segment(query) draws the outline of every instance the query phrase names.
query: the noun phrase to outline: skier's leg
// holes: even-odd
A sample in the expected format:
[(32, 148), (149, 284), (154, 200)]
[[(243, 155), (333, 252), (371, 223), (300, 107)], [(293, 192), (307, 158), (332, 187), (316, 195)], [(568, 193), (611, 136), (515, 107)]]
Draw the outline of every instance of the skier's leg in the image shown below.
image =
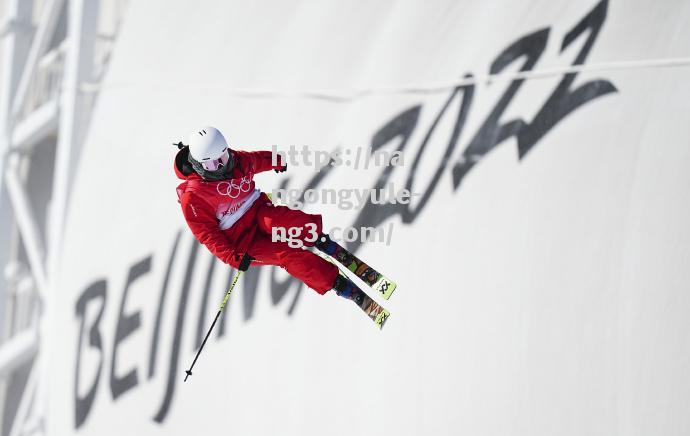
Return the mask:
[(322, 219), (321, 215), (315, 214), (308, 214), (300, 210), (293, 210), (286, 206), (278, 206), (270, 204), (263, 204), (258, 208), (256, 220), (260, 230), (269, 235), (271, 235), (274, 228), (284, 229), (287, 230), (291, 228), (301, 228), (300, 234), (295, 238), (302, 241), (304, 246), (310, 247), (314, 245), (318, 237), (322, 231)]
[[(339, 273), (339, 269), (334, 265), (309, 251), (290, 247), (285, 243), (280, 243), (284, 250), (281, 259), (271, 259), (272, 264), (278, 264), (284, 267), (292, 275), (301, 279), (309, 286), (322, 294), (331, 288), (335, 289), (337, 294), (345, 298), (353, 300), (359, 305), (362, 301), (364, 294), (350, 279)], [(272, 239), (272, 230), (275, 226), (287, 229), (294, 227), (302, 228), (301, 239), (306, 247), (315, 245), (323, 251), (332, 255), (334, 250), (330, 246), (328, 252), (318, 245), (323, 236), (328, 241), (329, 245), (339, 247), (327, 235), (322, 233), (322, 216), (315, 214), (307, 214), (300, 210), (293, 210), (285, 206), (276, 206), (269, 203), (262, 204), (257, 212), (257, 222), (263, 235), (257, 234), (257, 239), (261, 238), (263, 241)], [(305, 262), (315, 263), (325, 270), (327, 265), (331, 270), (324, 276), (329, 278), (327, 282), (321, 283), (321, 287), (312, 286), (300, 277), (306, 268), (307, 272), (311, 267), (304, 268)], [(266, 252), (266, 259), (272, 258), (271, 252), (276, 250), (272, 245), (268, 245)], [(342, 263), (342, 259), (335, 257)], [(276, 241), (271, 244), (279, 244)], [(313, 224), (311, 227), (306, 224)]]
[(318, 293), (322, 295), (334, 287), (339, 270), (335, 265), (323, 259), (317, 255), (307, 250), (290, 247), (286, 242), (272, 242), (270, 235), (257, 233), (252, 245), (247, 252), (260, 264), (277, 265), (285, 269), (289, 274), (303, 282)]

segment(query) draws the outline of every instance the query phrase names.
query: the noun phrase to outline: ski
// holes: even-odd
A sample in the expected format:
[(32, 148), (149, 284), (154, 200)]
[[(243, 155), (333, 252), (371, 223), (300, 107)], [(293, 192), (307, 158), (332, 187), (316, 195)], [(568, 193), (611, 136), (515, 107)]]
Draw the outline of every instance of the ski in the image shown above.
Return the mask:
[(355, 302), (374, 323), (381, 329), (390, 315), (390, 313), (376, 302), (363, 291), (359, 290), (362, 292), (363, 296), (361, 303)]
[(348, 250), (332, 240), (326, 235), (321, 235), (316, 245), (317, 248), (332, 257), (342, 265), (353, 273), (367, 285), (373, 289), (385, 299), (388, 300), (397, 286), (396, 283), (389, 279), (379, 272), (358, 258)]
[(356, 299), (351, 299), (381, 330), (391, 313), (380, 305), (361, 289), (353, 283), (331, 258), (324, 254), (317, 251), (314, 253), (323, 259), (333, 264), (338, 268), (340, 276), (346, 280), (354, 288), (354, 292), (358, 292), (361, 296), (360, 301)]

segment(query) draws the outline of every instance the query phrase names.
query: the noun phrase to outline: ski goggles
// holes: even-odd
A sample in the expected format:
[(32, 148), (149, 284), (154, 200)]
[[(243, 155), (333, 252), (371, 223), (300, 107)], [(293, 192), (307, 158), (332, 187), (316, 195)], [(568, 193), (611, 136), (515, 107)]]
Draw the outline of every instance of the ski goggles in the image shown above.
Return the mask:
[(216, 159), (211, 159), (200, 162), (203, 168), (208, 171), (215, 171), (222, 167), (227, 165), (230, 159), (229, 150), (226, 148), (221, 155)]

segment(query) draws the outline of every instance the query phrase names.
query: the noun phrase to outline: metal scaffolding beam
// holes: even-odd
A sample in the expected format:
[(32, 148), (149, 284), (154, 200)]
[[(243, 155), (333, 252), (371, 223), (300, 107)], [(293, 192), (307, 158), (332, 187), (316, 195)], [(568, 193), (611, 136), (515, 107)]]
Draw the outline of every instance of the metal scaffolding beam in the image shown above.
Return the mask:
[[(1, 71), (0, 76), (0, 174), (4, 173), (5, 163), (7, 155), (11, 146), (11, 128), (9, 124), (11, 105), (31, 41), (31, 20), (33, 9), (33, 2), (25, 0), (7, 0), (4, 4), (5, 8), (4, 15), (6, 25), (0, 42), (2, 46), (0, 64)], [(14, 219), (9, 197), (5, 187), (4, 176), (0, 176), (0, 248), (0, 265), (4, 266), (10, 260), (13, 235)], [(4, 275), (0, 274), (0, 313), (5, 313), (5, 300), (6, 285)], [(4, 336), (0, 325), (0, 342)]]
[[(51, 356), (54, 351), (50, 333), (54, 327), (54, 306), (51, 301), (58, 291), (56, 280), (61, 255), (64, 225), (71, 187), (73, 168), (85, 133), (86, 107), (86, 97), (79, 91), (80, 83), (91, 81), (93, 77), (99, 6), (99, 2), (94, 0), (70, 0), (68, 6), (68, 18), (67, 45), (60, 103), (59, 130), (51, 206), (51, 218), (49, 226), (47, 269), (50, 278), (48, 291), (45, 295), (42, 317), (40, 323), (41, 338), (40, 343), (40, 352), (43, 357)], [(36, 404), (46, 422), (45, 429), (50, 428), (49, 419), (48, 383), (38, 383)], [(40, 374), (45, 375), (50, 373), (50, 358), (41, 358)]]
[(38, 368), (40, 367), (40, 358), (34, 364), (30, 371), (26, 386), (19, 402), (15, 418), (10, 429), (9, 436), (20, 436), (23, 432), (27, 419), (30, 415), (30, 411), (31, 402), (36, 391), (36, 386), (39, 380)]
[(46, 50), (54, 33), (57, 22), (64, 0), (48, 0), (42, 12), (41, 18), (26, 61), (12, 106), (12, 116), (17, 117), (20, 113), (25, 103), (29, 88), (41, 56)]
[(13, 371), (30, 360), (36, 354), (38, 347), (38, 339), (36, 331), (32, 328), (14, 336), (0, 348), (0, 378), (4, 378)]
[(42, 105), (15, 126), (12, 133), (12, 149), (24, 151), (28, 150), (57, 130), (58, 126), (59, 105), (57, 100), (54, 99)]
[(19, 177), (18, 173), (19, 157), (16, 153), (9, 156), (5, 171), (5, 180), (7, 189), (13, 206), (17, 224), (22, 237), (29, 261), (30, 267), (41, 297), (45, 299), (47, 283), (45, 264), (45, 249), (39, 226), (36, 222), (31, 204)]

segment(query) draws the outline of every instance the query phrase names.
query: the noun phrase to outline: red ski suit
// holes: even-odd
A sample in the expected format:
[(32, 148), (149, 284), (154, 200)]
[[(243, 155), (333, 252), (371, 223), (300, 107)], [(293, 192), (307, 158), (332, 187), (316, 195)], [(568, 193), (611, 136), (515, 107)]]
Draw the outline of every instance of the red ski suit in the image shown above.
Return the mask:
[(302, 229), (300, 238), (305, 246), (311, 246), (315, 243), (303, 239), (312, 239), (314, 228), (318, 236), (322, 230), (322, 219), (320, 215), (312, 215), (283, 206), (274, 206), (267, 195), (256, 188), (253, 177), (256, 173), (281, 168), (283, 164), (279, 161), (277, 166), (272, 166), (272, 153), (268, 151), (248, 152), (232, 150), (234, 165), (230, 178), (219, 181), (203, 180), (187, 162), (188, 147), (179, 150), (175, 160), (175, 173), (185, 181), (176, 187), (183, 214), (194, 236), (222, 261), (236, 268), (245, 253), (253, 257), (252, 265), (261, 264), (278, 265), (321, 295), (331, 289), (338, 274), (337, 267), (308, 250), (290, 247), (285, 241), (272, 242), (272, 227), (289, 229), (297, 226)]

